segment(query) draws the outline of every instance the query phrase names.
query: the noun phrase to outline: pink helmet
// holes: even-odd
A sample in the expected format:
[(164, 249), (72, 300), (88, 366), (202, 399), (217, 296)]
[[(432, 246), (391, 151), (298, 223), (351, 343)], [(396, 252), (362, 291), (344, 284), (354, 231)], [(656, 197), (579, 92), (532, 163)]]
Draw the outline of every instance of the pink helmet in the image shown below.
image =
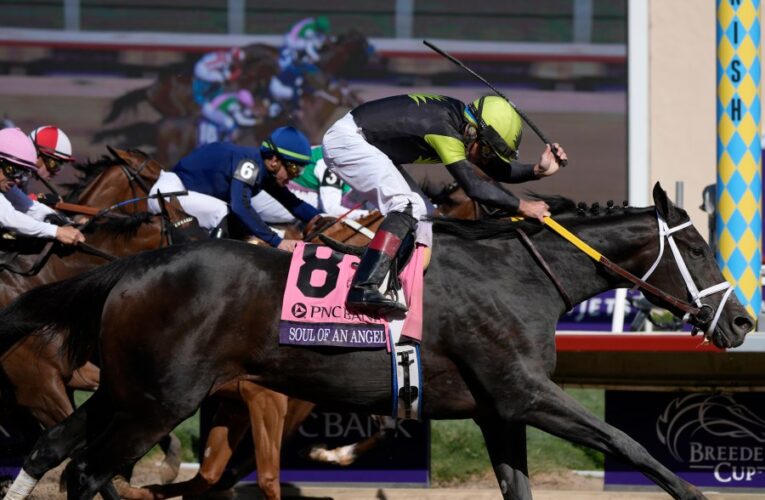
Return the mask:
[(230, 53), (232, 61), (240, 62), (244, 61), (245, 57), (245, 53), (242, 49), (238, 47), (233, 47), (235, 48), (230, 49)]
[(237, 96), (238, 100), (248, 108), (253, 108), (255, 104), (254, 99), (252, 93), (246, 89), (242, 89), (237, 92)]
[(24, 167), (36, 171), (37, 152), (33, 143), (19, 128), (5, 128), (0, 131), (0, 157), (16, 165)]
[(29, 137), (34, 143), (41, 154), (55, 158), (62, 161), (74, 161), (71, 142), (66, 134), (60, 129), (54, 126), (48, 125), (39, 127), (30, 133)]

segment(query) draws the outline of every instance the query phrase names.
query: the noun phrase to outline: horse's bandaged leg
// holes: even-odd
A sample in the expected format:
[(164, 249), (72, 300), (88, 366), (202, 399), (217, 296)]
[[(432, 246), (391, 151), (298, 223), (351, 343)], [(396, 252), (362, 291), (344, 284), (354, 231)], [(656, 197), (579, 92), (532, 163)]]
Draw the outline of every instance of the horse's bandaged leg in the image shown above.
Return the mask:
[(32, 477), (22, 469), (10, 487), (3, 500), (22, 500), (28, 497), (37, 483), (39, 481)]

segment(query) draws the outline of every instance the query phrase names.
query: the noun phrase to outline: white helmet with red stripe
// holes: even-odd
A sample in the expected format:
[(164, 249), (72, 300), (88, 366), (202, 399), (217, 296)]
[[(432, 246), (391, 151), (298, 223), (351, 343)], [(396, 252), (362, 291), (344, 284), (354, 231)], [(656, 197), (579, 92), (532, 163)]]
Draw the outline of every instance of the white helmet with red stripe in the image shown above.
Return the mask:
[(47, 125), (37, 128), (28, 135), (32, 139), (40, 154), (52, 157), (62, 161), (75, 161), (72, 152), (72, 145), (67, 135), (60, 129), (54, 126)]

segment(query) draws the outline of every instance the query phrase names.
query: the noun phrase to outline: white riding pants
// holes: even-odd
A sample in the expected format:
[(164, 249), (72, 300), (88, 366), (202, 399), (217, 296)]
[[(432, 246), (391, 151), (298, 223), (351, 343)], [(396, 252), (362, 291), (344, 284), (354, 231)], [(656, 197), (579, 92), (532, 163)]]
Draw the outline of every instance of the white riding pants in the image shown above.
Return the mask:
[(434, 213), (434, 207), (411, 177), (404, 170), (399, 170), (383, 152), (365, 140), (351, 113), (348, 113), (329, 128), (323, 139), (323, 157), (329, 169), (333, 171), (352, 187), (357, 195), (378, 207), (384, 216), (393, 211), (403, 212), (411, 203), (413, 217), (418, 221), (416, 242), (428, 246), (432, 246), (432, 223), (419, 219)]
[[(251, 206), (266, 223), (276, 224), (293, 223), (297, 222), (296, 217), (288, 211), (285, 207), (269, 194), (265, 191), (261, 191), (251, 198)], [(314, 207), (318, 207), (318, 194), (315, 192), (311, 192), (295, 190), (291, 190), (297, 197)]]
[[(210, 230), (216, 228), (229, 212), (229, 207), (226, 203), (214, 197), (189, 190), (187, 195), (177, 197), (184, 211), (197, 218), (201, 227)], [(158, 179), (150, 191), (150, 195), (154, 195), (159, 191), (166, 193), (185, 191), (186, 189), (181, 180), (176, 174), (166, 171), (161, 171)], [(156, 214), (160, 213), (160, 207), (156, 198), (150, 198), (148, 202), (149, 210)]]

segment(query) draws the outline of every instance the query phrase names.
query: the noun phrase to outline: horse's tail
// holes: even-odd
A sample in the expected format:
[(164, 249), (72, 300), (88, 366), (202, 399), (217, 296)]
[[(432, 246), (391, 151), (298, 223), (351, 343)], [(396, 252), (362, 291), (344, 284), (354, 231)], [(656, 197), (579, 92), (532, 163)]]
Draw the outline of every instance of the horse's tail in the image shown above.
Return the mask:
[(147, 92), (150, 87), (145, 87), (133, 90), (132, 90), (113, 100), (108, 114), (101, 123), (108, 124), (114, 121), (126, 111), (134, 111), (139, 104), (147, 99)]
[(144, 145), (154, 145), (156, 142), (158, 124), (149, 122), (139, 122), (128, 125), (99, 131), (95, 133), (91, 142), (92, 144), (102, 142), (117, 142), (120, 147), (138, 147)]
[(0, 356), (10, 349), (13, 345), (24, 337), (33, 334), (52, 334), (65, 330), (69, 332), (64, 347), (71, 361), (85, 361), (82, 357), (85, 349), (95, 344), (100, 327), (101, 314), (107, 297), (114, 286), (129, 271), (134, 257), (126, 257), (69, 279), (44, 285), (22, 294), (5, 309), (0, 312)]

